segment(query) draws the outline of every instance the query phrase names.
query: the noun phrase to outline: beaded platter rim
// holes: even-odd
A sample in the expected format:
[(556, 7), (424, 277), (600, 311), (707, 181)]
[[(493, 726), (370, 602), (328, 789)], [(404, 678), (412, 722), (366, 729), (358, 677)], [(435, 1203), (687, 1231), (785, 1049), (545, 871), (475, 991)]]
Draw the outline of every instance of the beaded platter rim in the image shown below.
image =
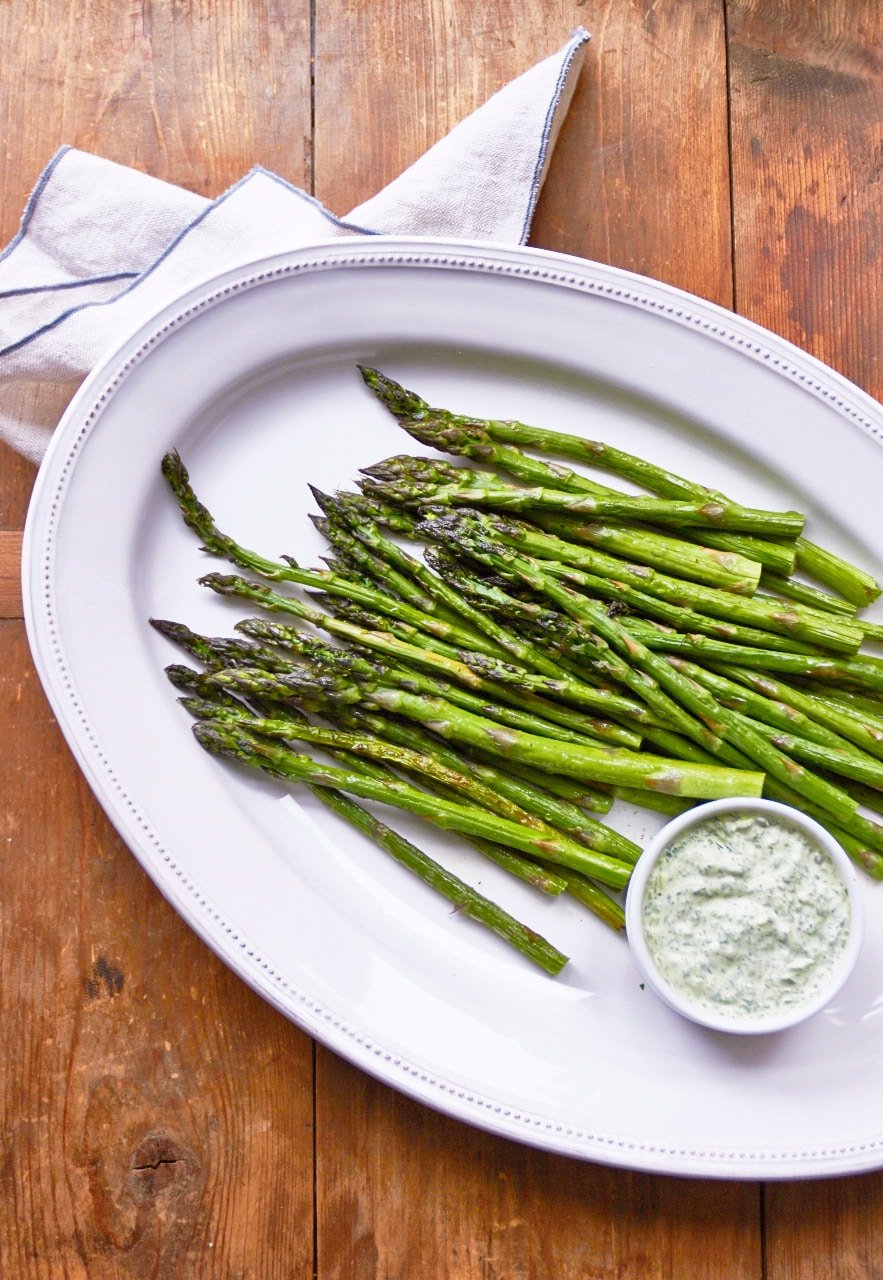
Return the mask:
[(77, 693), (56, 613), (52, 571), (54, 541), (63, 502), (81, 449), (124, 380), (168, 335), (233, 295), (288, 276), (353, 267), (427, 268), (514, 276), (607, 299), (653, 313), (740, 351), (747, 358), (768, 366), (836, 410), (847, 421), (883, 445), (883, 409), (862, 390), (797, 347), (745, 319), (673, 287), (619, 269), (547, 251), (462, 242), (357, 237), (296, 250), (232, 270), (193, 289), (149, 320), (86, 379), (61, 421), (39, 473), (29, 509), (22, 556), (22, 584), (27, 632), (38, 673), (73, 754), (118, 832), (163, 893), (201, 938), (264, 998), (309, 1033), (374, 1076), (429, 1105), (494, 1133), (559, 1153), (632, 1169), (698, 1176), (755, 1179), (823, 1176), (876, 1169), (883, 1164), (883, 1135), (841, 1145), (750, 1148), (653, 1144), (565, 1124), (537, 1113), (508, 1106), (417, 1065), (359, 1031), (275, 969), (199, 887), (154, 830), (106, 756)]

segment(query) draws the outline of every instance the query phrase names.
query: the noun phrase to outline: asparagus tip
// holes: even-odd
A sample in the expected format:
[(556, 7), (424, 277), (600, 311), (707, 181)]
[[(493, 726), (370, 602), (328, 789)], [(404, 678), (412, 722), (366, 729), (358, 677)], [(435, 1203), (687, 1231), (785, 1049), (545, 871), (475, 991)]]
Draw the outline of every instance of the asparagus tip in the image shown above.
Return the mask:
[(315, 500), (322, 511), (327, 514), (334, 505), (334, 501), (331, 495), (325, 493), (316, 486), (310, 483), (308, 487)]
[(164, 636), (178, 643), (182, 639), (195, 635), (186, 625), (165, 619), (149, 618), (149, 625)]

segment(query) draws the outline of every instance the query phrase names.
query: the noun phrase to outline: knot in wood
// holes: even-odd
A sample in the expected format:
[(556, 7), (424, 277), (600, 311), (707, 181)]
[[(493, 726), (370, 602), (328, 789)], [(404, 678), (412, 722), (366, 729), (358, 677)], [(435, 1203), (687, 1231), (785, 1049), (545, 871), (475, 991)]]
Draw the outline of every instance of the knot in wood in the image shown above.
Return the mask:
[(149, 1133), (136, 1145), (130, 1160), (129, 1175), (134, 1184), (142, 1194), (153, 1196), (167, 1188), (175, 1181), (188, 1176), (192, 1165), (192, 1154), (183, 1147), (174, 1136), (164, 1133)]

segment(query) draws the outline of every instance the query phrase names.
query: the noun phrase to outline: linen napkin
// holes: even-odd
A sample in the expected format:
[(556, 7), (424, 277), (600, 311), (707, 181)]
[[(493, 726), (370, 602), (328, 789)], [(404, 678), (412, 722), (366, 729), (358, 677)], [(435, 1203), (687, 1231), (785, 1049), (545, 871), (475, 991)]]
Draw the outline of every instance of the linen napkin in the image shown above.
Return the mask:
[(589, 35), (580, 27), (561, 49), (508, 84), (383, 190), (341, 219), (280, 177), (258, 166), (213, 202), (119, 164), (65, 146), (45, 168), (27, 204), (18, 234), (0, 255), (0, 438), (36, 463), (41, 459), (53, 430), (78, 385), (103, 354), (157, 310), (194, 285), (244, 262), (333, 238), (358, 234), (402, 234), (525, 243), (562, 119), (569, 106)]

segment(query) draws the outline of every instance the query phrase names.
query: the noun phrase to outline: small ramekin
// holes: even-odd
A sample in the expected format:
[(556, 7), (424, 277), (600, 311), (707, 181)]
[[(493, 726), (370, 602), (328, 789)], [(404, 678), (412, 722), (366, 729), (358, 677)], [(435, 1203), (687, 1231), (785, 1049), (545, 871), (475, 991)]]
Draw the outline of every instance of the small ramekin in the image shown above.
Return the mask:
[[(635, 866), (629, 884), (625, 907), (627, 936), (633, 956), (647, 984), (671, 1007), (686, 1018), (712, 1029), (742, 1035), (762, 1034), (784, 1030), (806, 1020), (826, 1006), (843, 986), (853, 969), (860, 950), (863, 933), (863, 909), (858, 879), (854, 867), (843, 849), (823, 827), (797, 810), (780, 803), (762, 799), (732, 798), (700, 804), (669, 822), (646, 847)], [(736, 812), (773, 815), (801, 830), (827, 852), (846, 886), (850, 907), (850, 928), (845, 947), (827, 982), (806, 1002), (762, 1017), (733, 1018), (702, 1007), (667, 981), (658, 970), (645, 940), (643, 928), (643, 900), (648, 879), (658, 858), (675, 840), (692, 828), (721, 815)]]

